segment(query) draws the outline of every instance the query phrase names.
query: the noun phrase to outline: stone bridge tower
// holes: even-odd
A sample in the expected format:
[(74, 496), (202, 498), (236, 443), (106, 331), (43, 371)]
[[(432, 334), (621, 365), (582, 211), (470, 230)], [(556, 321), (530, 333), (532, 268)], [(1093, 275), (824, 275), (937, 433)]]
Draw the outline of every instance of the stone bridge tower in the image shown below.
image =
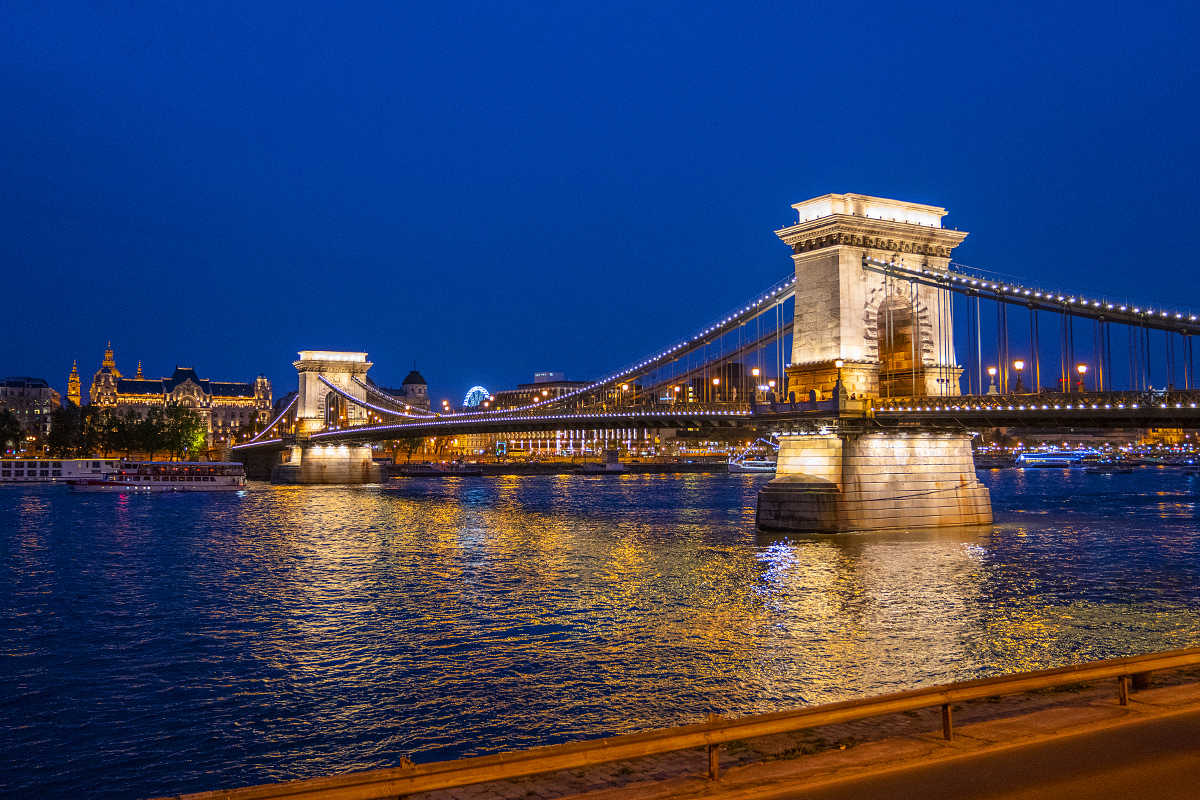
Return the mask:
[(365, 400), (365, 391), (354, 379), (364, 380), (371, 365), (365, 352), (315, 351), (301, 351), (294, 365), (300, 375), (296, 411), (296, 442), (283, 452), (281, 462), (272, 469), (272, 481), (280, 483), (318, 484), (348, 484), (377, 482), (380, 478), (380, 471), (373, 461), (371, 448), (364, 445), (322, 446), (311, 441), (312, 434), (319, 431), (367, 424), (369, 420), (366, 410), (333, 390), (321, 378), (352, 397)]
[(361, 400), (365, 400), (365, 391), (353, 379), (364, 380), (371, 365), (365, 352), (301, 351), (294, 365), (299, 374), (299, 382), (296, 417), (298, 434), (302, 437), (329, 428), (366, 424), (367, 420), (366, 412), (361, 406), (348, 402), (323, 382), (322, 377), (346, 393)]
[(960, 395), (958, 378), (962, 371), (955, 361), (949, 291), (884, 276), (883, 272), (863, 267), (865, 257), (905, 267), (946, 271), (953, 250), (968, 234), (940, 227), (944, 208), (852, 194), (831, 194), (794, 204), (800, 222), (776, 232), (792, 248), (796, 271), (795, 320), (791, 364), (788, 370), (789, 390), (804, 398), (812, 389), (828, 398), (840, 373), (834, 362), (842, 360), (841, 376), (846, 393), (870, 397), (887, 396)]
[[(960, 394), (953, 342), (949, 291), (875, 269), (866, 258), (911, 269), (946, 271), (953, 250), (967, 234), (941, 228), (942, 208), (851, 194), (830, 194), (795, 205), (800, 222), (777, 233), (792, 249), (797, 274), (792, 362), (788, 369), (789, 390), (801, 397), (814, 390), (828, 398), (840, 376), (846, 395), (899, 397)], [(989, 492), (976, 478), (969, 433), (961, 430), (880, 430), (861, 423), (871, 414), (869, 401), (848, 403), (841, 397), (828, 424), (781, 438), (777, 474), (759, 493), (757, 523), (764, 530), (833, 532), (855, 530), (985, 525), (992, 522)]]

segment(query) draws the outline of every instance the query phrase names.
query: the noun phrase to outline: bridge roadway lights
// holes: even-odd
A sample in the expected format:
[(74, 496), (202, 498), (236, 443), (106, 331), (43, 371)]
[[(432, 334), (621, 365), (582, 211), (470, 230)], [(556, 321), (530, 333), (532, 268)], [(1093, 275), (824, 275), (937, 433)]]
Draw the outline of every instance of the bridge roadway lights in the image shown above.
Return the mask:
[(372, 449), (368, 446), (362, 446), (297, 444), (289, 450), (284, 450), (284, 461), (273, 468), (271, 479), (273, 483), (296, 484), (355, 484), (376, 483), (381, 481), (381, 472), (372, 460)]
[(993, 520), (989, 492), (976, 478), (969, 433), (863, 433), (843, 431), (833, 433), (789, 436), (780, 439), (777, 476), (759, 492), (756, 521), (760, 531), (836, 533), (840, 531), (961, 526), (990, 524)]

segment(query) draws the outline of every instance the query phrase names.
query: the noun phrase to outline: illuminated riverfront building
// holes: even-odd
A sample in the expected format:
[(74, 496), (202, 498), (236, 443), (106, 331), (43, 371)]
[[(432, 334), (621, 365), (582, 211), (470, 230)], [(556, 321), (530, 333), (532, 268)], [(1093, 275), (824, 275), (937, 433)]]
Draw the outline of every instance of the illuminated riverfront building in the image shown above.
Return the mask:
[(533, 384), (519, 384), (516, 389), (497, 392), (491, 402), (493, 410), (503, 410), (531, 405), (537, 402), (545, 402), (589, 385), (587, 381), (566, 381), (562, 372), (535, 373)]
[(177, 367), (170, 378), (148, 380), (143, 377), (140, 362), (134, 379), (124, 378), (117, 368), (110, 342), (100, 369), (93, 378), (89, 394), (90, 404), (121, 410), (132, 408), (144, 419), (150, 408), (164, 408), (169, 404), (178, 404), (197, 412), (208, 428), (210, 445), (229, 437), (243, 427), (257, 422), (263, 424), (269, 423), (272, 406), (272, 392), (269, 380), (261, 374), (254, 382), (225, 382), (201, 379), (192, 367)]
[(60, 394), (50, 387), (44, 379), (28, 377), (9, 377), (0, 382), (0, 409), (10, 410), (17, 418), (24, 432), (29, 435), (44, 436), (49, 433), (51, 412), (60, 406)]

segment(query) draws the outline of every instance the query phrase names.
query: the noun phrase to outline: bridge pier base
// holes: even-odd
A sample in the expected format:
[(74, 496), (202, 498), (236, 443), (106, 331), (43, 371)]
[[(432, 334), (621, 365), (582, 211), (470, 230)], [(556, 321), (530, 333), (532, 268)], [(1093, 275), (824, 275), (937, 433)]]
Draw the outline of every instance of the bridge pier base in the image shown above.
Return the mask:
[(381, 481), (381, 471), (373, 462), (371, 448), (366, 446), (336, 446), (298, 445), (285, 452), (285, 460), (272, 469), (271, 479), (273, 483), (300, 484), (353, 484), (376, 483)]
[(757, 528), (767, 531), (836, 533), (841, 531), (979, 525), (993, 522), (989, 494), (976, 477), (971, 448), (971, 435), (964, 433), (840, 433), (783, 437), (780, 444), (777, 476), (758, 493)]

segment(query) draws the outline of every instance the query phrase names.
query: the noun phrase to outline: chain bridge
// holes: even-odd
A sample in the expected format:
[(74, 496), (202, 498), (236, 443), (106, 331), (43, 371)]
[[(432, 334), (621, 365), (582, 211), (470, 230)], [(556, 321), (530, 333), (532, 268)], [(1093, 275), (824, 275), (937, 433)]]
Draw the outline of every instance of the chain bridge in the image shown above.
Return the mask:
[(694, 333), (587, 385), (514, 408), (434, 412), (407, 405), (369, 382), (367, 354), (306, 350), (295, 363), (300, 379), (296, 398), (255, 439), (235, 447), (241, 457), (264, 452), (282, 452), (280, 464), (299, 482), (351, 482), (372, 480), (369, 443), (423, 437), (508, 433), (536, 437), (559, 452), (669, 430), (743, 429), (781, 437), (778, 475), (760, 493), (757, 524), (763, 529), (832, 531), (849, 529), (984, 524), (991, 522), (990, 499), (975, 477), (970, 442), (976, 430), (999, 427), (1115, 429), (1200, 427), (1192, 338), (1200, 329), (1197, 314), (1182, 308), (1056, 287), (954, 263), (951, 252), (968, 234), (942, 227), (943, 208), (849, 194), (827, 195), (794, 205), (798, 221), (775, 232), (793, 251), (793, 268), (785, 278)]

